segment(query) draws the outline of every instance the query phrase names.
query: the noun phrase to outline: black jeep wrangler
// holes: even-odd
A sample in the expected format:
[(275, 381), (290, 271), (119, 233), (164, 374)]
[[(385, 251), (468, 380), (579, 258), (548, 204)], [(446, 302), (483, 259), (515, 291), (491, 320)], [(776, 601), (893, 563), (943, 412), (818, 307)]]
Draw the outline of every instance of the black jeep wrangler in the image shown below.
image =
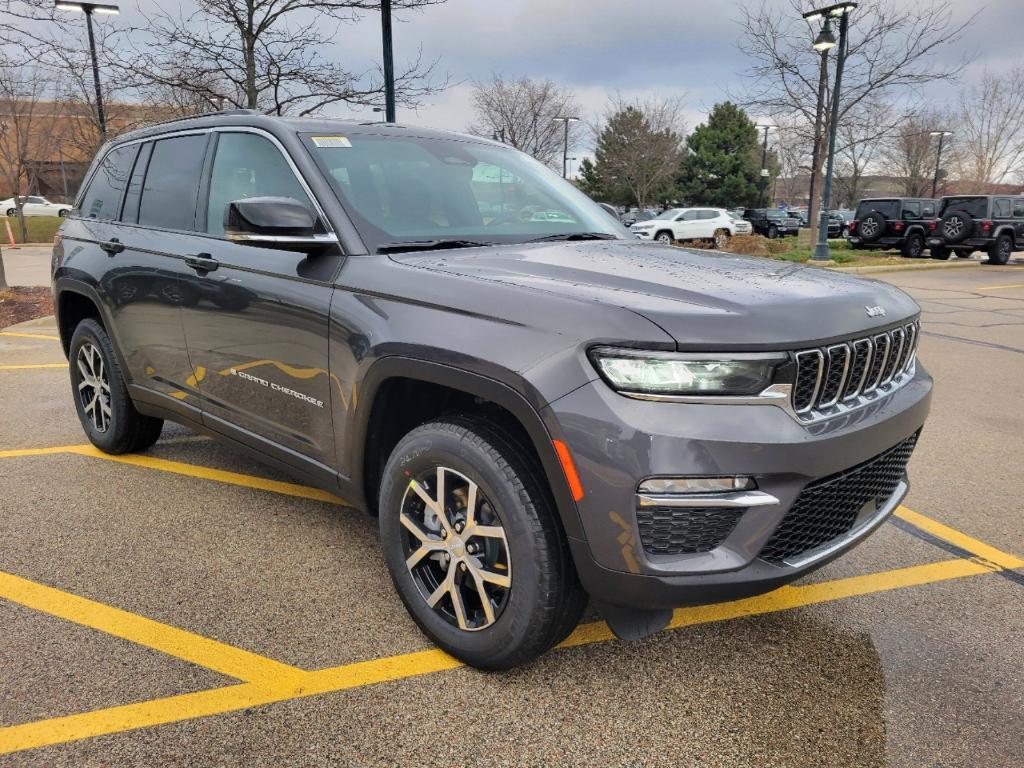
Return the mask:
[(862, 199), (858, 204), (855, 215), (848, 228), (848, 242), (853, 249), (873, 249), (882, 250), (899, 249), (904, 256), (914, 258), (921, 257), (924, 253), (929, 221), (934, 219), (937, 207), (935, 199), (926, 198), (907, 198), (895, 197)]
[(798, 234), (800, 227), (799, 219), (780, 209), (760, 209), (746, 209), (742, 217), (751, 223), (754, 233), (773, 239), (782, 236)]
[(942, 198), (938, 213), (939, 218), (932, 223), (928, 242), (933, 258), (947, 259), (951, 250), (960, 256), (967, 256), (977, 249), (988, 253), (990, 264), (1006, 264), (1010, 256), (1024, 240), (1024, 196), (977, 196), (949, 196)]

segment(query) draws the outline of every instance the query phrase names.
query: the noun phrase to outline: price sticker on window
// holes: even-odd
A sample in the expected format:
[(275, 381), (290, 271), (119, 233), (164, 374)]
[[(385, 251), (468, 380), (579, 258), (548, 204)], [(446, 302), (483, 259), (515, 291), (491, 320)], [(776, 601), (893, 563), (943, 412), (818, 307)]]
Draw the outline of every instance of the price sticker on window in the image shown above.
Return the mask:
[(317, 148), (351, 148), (352, 145), (349, 139), (343, 136), (315, 136), (310, 138)]

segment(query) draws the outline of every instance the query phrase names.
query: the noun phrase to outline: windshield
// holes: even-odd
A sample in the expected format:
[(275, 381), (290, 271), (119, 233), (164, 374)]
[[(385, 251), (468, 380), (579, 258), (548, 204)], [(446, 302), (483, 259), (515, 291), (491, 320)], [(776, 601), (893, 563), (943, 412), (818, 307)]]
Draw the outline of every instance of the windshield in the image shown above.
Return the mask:
[(983, 218), (987, 216), (987, 206), (988, 198), (984, 197), (944, 197), (939, 215), (941, 216), (947, 211), (955, 208), (964, 211), (974, 218)]
[(394, 251), (396, 244), (443, 240), (477, 241), (483, 243), (516, 243), (553, 235), (599, 233), (625, 238), (627, 233), (599, 206), (539, 162), (513, 149), (456, 139), (352, 134), (345, 137), (306, 136), (310, 150), (341, 200), (367, 246), (375, 253), (383, 245)]
[(657, 215), (652, 218), (655, 220), (668, 220), (673, 219), (680, 213), (680, 209), (668, 209)]

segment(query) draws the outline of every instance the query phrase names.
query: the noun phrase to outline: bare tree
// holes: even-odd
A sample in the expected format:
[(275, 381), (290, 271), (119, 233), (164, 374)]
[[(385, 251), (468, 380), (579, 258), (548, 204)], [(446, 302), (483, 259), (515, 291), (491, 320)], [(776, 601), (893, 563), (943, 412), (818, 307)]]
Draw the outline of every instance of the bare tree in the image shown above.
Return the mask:
[[(356, 20), (362, 12), (379, 11), (380, 4), (374, 0), (199, 0), (195, 12), (187, 14), (178, 6), (171, 9), (160, 8), (147, 16), (145, 25), (125, 31), (134, 51), (121, 62), (120, 77), (130, 86), (145, 88), (170, 88), (179, 93), (192, 93), (198, 105), (202, 98), (231, 107), (257, 109), (270, 114), (311, 114), (337, 102), (361, 105), (380, 104), (384, 85), (380, 73), (354, 73), (322, 54), (338, 36), (340, 25)], [(443, 88), (446, 84), (432, 82), (434, 64), (424, 62), (420, 53), (395, 74), (396, 98), (401, 103), (416, 106), (422, 97)], [(393, 0), (392, 7), (397, 11), (422, 8), (445, 0)]]
[(602, 121), (593, 127), (596, 137), (595, 160), (593, 167), (594, 183), (602, 192), (604, 199), (638, 205), (642, 208), (657, 201), (666, 201), (672, 194), (682, 157), (685, 128), (682, 118), (682, 102), (680, 98), (644, 101), (626, 101), (617, 95), (612, 101)]
[(863, 194), (865, 177), (871, 168), (881, 156), (880, 151), (885, 139), (904, 122), (905, 115), (891, 104), (874, 97), (869, 97), (861, 102), (858, 108), (850, 113), (837, 127), (837, 134), (833, 207), (853, 207)]
[(954, 156), (960, 182), (960, 191), (983, 193), (992, 191), (993, 186), (1006, 182), (1024, 172), (1024, 65), (1018, 64), (1007, 73), (996, 75), (986, 71), (979, 84), (963, 94), (957, 114), (955, 129), (956, 150)]
[[(499, 75), (493, 75), (490, 81), (474, 84), (472, 101), (476, 122), (468, 128), (469, 132), (479, 136), (494, 137), (548, 164), (555, 164), (555, 159), (561, 157), (564, 144), (564, 125), (554, 119), (559, 116), (578, 116), (578, 108), (571, 93), (559, 87), (552, 80), (535, 80), (523, 77), (518, 80), (507, 80)], [(570, 150), (578, 144), (578, 137), (570, 135)]]
[[(888, 0), (863, 0), (850, 17), (850, 32), (838, 114), (839, 126), (869, 98), (880, 99), (907, 92), (930, 82), (953, 78), (963, 66), (936, 61), (935, 53), (946, 50), (959, 39), (974, 17), (958, 25), (952, 21), (952, 0), (927, 0), (911, 5), (897, 4)], [(802, 124), (813, 136), (821, 57), (810, 45), (817, 30), (808, 26), (801, 18), (801, 13), (813, 7), (804, 0), (789, 0), (789, 10), (780, 13), (778, 7), (765, 5), (743, 9), (741, 18), (742, 36), (740, 46), (753, 60), (746, 72), (749, 88), (741, 101), (758, 113)], [(826, 77), (824, 135), (828, 136), (834, 77)], [(811, 172), (819, 179), (826, 153), (820, 151)], [(812, 200), (811, 217), (817, 214), (818, 205)]]
[[(937, 110), (914, 110), (907, 113), (899, 129), (885, 141), (880, 151), (880, 157), (891, 174), (902, 179), (902, 193), (909, 197), (926, 197), (931, 195), (936, 159), (936, 140), (930, 132), (947, 128), (950, 119)], [(952, 157), (952, 148), (946, 139), (947, 157)]]
[(53, 151), (56, 138), (55, 126), (59, 123), (61, 104), (54, 99), (55, 85), (48, 72), (38, 67), (25, 66), (0, 57), (0, 177), (12, 194), (22, 241), (27, 240), (27, 228), (24, 218), (22, 197), (30, 191), (35, 183), (40, 161), (48, 158)]

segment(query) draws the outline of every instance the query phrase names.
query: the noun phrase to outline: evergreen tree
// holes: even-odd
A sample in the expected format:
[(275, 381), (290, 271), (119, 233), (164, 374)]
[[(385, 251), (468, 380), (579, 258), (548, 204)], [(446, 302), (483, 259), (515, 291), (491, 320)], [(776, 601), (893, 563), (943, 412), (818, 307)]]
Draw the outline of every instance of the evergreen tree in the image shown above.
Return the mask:
[[(761, 150), (755, 125), (743, 110), (730, 102), (714, 105), (706, 123), (699, 125), (687, 139), (687, 151), (681, 164), (679, 180), (679, 195), (688, 203), (697, 205), (734, 206), (753, 206), (757, 204), (760, 179)], [(770, 178), (766, 186), (770, 189)]]

